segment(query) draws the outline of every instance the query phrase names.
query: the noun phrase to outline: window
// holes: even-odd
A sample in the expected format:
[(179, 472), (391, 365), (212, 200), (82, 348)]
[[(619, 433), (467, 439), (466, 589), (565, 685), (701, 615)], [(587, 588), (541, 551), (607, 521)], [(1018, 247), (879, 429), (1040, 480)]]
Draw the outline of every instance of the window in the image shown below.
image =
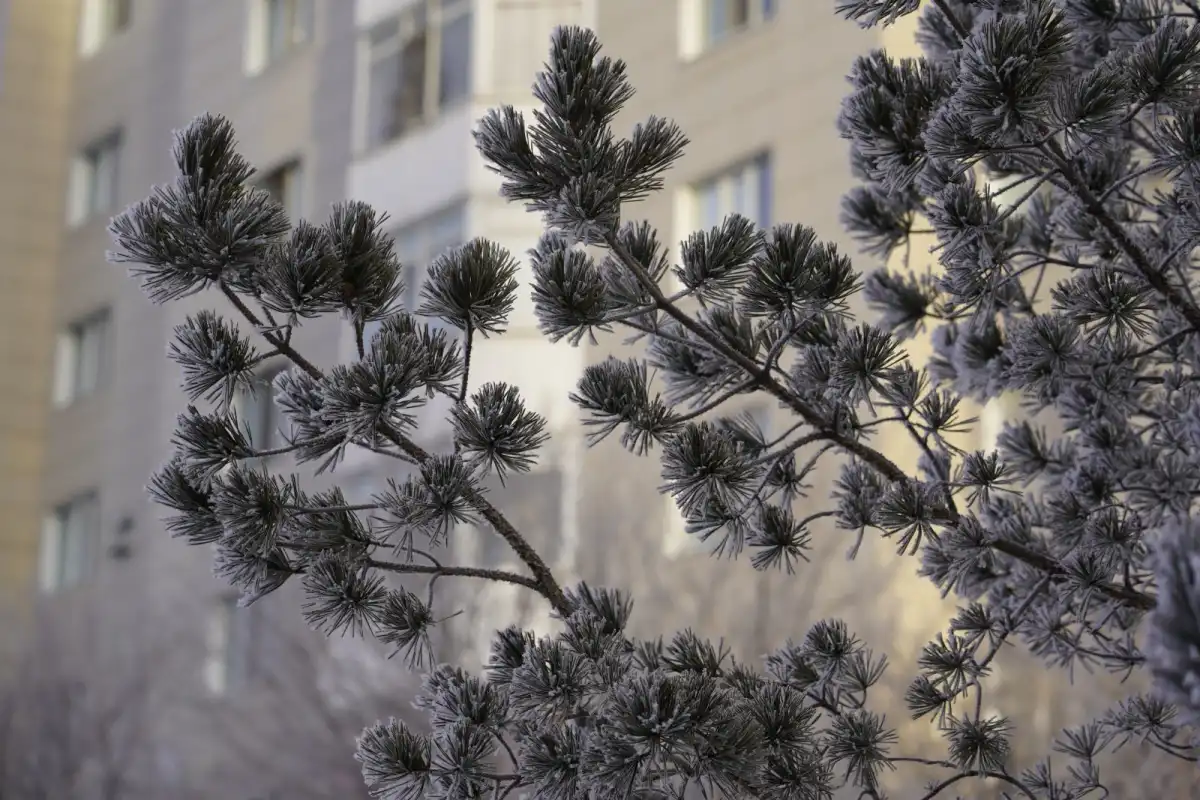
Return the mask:
[(117, 202), (117, 183), (121, 142), (120, 132), (113, 132), (84, 148), (72, 164), (69, 210), (71, 225), (78, 225), (94, 218), (106, 216), (114, 210)]
[(249, 428), (251, 445), (258, 450), (278, 449), (287, 445), (283, 429), (287, 422), (275, 401), (273, 381), (286, 367), (276, 367), (264, 370), (255, 377), (253, 391), (241, 391), (235, 396), (233, 407), (238, 419)]
[(665, 556), (674, 557), (683, 553), (697, 551), (700, 545), (700, 540), (687, 532), (686, 528), (687, 522), (685, 517), (673, 497), (669, 495), (663, 495), (664, 509), (664, 516), (662, 536), (662, 552)]
[(436, 116), (438, 112), (467, 98), (470, 86), (471, 46), (471, 0), (418, 0), (398, 15), (376, 25), (368, 32), (366, 44), (366, 111), (365, 148), (370, 150), (397, 139), (419, 124)]
[(984, 453), (997, 449), (999, 436), (1003, 431), (1005, 424), (1019, 418), (1020, 410), (1020, 395), (1006, 392), (998, 397), (993, 398), (985, 404), (979, 416), (980, 424), (977, 429), (979, 439), (978, 446)]
[(59, 335), (56, 358), (56, 369), (54, 387), (54, 402), (57, 407), (64, 407), (96, 390), (99, 386), (107, 366), (107, 351), (110, 315), (105, 308), (71, 324)]
[(695, 211), (694, 225), (703, 228), (709, 228), (720, 224), (724, 218), (733, 213), (738, 213), (757, 223), (761, 228), (771, 225), (772, 188), (771, 161), (769, 155), (763, 154), (724, 171), (696, 185), (694, 189)]
[[(404, 269), (404, 280), (406, 288), (404, 299), (404, 310), (414, 312), (421, 303), (420, 294), (429, 266), (434, 259), (448, 250), (463, 243), (466, 231), (465, 205), (460, 204), (456, 205), (397, 229), (392, 233), (395, 244), (395, 251)], [(364, 331), (364, 343), (368, 343), (382, 322), (368, 323)], [(440, 324), (435, 320), (425, 320), (431, 325)]]
[(704, 41), (706, 45), (712, 45), (735, 33), (751, 26), (761, 24), (769, 20), (774, 16), (776, 9), (776, 0), (703, 0)]
[(79, 35), (79, 49), (82, 56), (88, 56), (96, 52), (111, 39), (131, 25), (133, 0), (84, 0), (81, 12)]
[(249, 6), (245, 59), (246, 72), (255, 75), (312, 39), (314, 10), (313, 0), (251, 0)]
[(220, 598), (210, 613), (206, 633), (206, 655), (203, 672), (204, 684), (211, 695), (220, 696), (244, 687), (251, 676), (253, 631), (256, 614), (254, 606), (239, 609), (237, 595), (227, 595)]
[(294, 160), (266, 174), (259, 182), (259, 186), (270, 194), (273, 200), (283, 206), (294, 224), (302, 213), (303, 177), (300, 160)]
[(43, 592), (53, 593), (79, 583), (88, 571), (97, 548), (97, 538), (99, 534), (99, 507), (96, 493), (88, 491), (56, 507), (45, 519), (40, 545), (40, 585)]

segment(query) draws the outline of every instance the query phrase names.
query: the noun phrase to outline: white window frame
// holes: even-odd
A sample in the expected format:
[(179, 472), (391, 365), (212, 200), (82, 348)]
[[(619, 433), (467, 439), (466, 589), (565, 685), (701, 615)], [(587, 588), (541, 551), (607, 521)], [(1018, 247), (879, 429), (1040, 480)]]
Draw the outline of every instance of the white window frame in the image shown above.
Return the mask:
[(39, 587), (44, 594), (52, 594), (79, 584), (90, 571), (99, 548), (100, 511), (98, 494), (93, 489), (79, 494), (53, 508), (46, 516), (43, 522), (39, 553)]
[[(773, 224), (774, 204), (774, 159), (770, 151), (761, 151), (755, 155), (742, 159), (675, 192), (673, 208), (673, 224), (676, 241), (682, 241), (698, 230), (706, 230), (720, 223), (730, 213), (738, 212), (749, 218), (761, 227), (766, 228)], [(747, 181), (752, 181), (755, 196), (754, 209), (736, 202), (736, 184)], [(714, 190), (718, 199), (716, 210), (706, 209), (706, 198)], [(683, 287), (672, 273), (666, 280), (674, 292)]]
[(59, 334), (57, 343), (53, 395), (54, 407), (64, 408), (98, 390), (103, 384), (108, 367), (108, 358), (111, 329), (111, 312), (106, 307), (73, 321)]
[(123, 136), (121, 130), (114, 130), (92, 142), (83, 148), (72, 162), (71, 169), (68, 204), (68, 222), (73, 228), (91, 220), (105, 217), (114, 211), (118, 200), (122, 142)]
[(721, 224), (722, 220), (733, 213), (739, 213), (749, 218), (761, 227), (766, 228), (772, 224), (773, 202), (773, 160), (769, 152), (763, 152), (732, 165), (695, 183), (690, 190), (693, 200), (692, 229), (707, 229)]
[[(359, 51), (359, 91), (357, 101), (356, 150), (362, 153), (384, 148), (434, 120), (446, 111), (468, 100), (472, 90), (472, 66), (475, 56), (473, 0), (415, 0), (396, 13), (375, 23), (362, 33)], [(372, 87), (374, 71), (379, 62), (399, 56), (406, 43), (419, 37), (423, 32), (425, 37), (420, 111), (407, 122), (393, 126), (397, 130), (376, 136), (372, 130), (379, 125), (373, 118)], [(443, 98), (442, 52), (445, 28), (466, 19), (469, 43), (463, 68), (467, 83), (458, 94)]]
[[(78, 53), (85, 58), (95, 54), (114, 38), (131, 27), (133, 18), (133, 0), (83, 0), (80, 12), (78, 35)], [(122, 20), (122, 10), (125, 16)]]
[[(298, 221), (304, 212), (305, 174), (301, 158), (294, 158), (269, 171), (264, 172), (258, 181), (258, 186), (272, 194), (273, 198), (283, 206), (293, 225)], [(277, 192), (274, 185), (277, 181), (279, 185)]]
[(232, 409), (241, 423), (250, 429), (251, 445), (255, 450), (277, 449), (286, 446), (284, 427), (288, 421), (274, 398), (274, 380), (282, 373), (290, 369), (284, 361), (278, 361), (259, 370), (253, 378), (258, 387), (253, 395), (247, 390), (240, 390), (233, 396)]
[[(430, 264), (443, 253), (468, 241), (468, 217), (466, 201), (460, 201), (393, 229), (391, 235), (395, 243), (395, 252), (404, 270), (403, 276), (406, 288), (401, 309), (413, 313), (421, 304), (421, 290), (425, 282)], [(383, 323), (379, 321), (367, 323), (364, 329), (364, 347), (368, 346), (372, 337)], [(422, 319), (432, 327), (440, 327), (444, 324), (435, 319)], [(353, 332), (350, 331), (351, 349), (353, 351)]]
[(205, 634), (205, 656), (202, 667), (202, 679), (209, 694), (216, 697), (224, 696), (244, 686), (250, 678), (252, 667), (253, 624), (255, 613), (254, 606), (239, 607), (237, 595), (226, 594), (219, 597), (209, 611)]
[[(780, 0), (681, 0), (679, 4), (678, 29), (680, 57), (686, 60), (694, 59), (713, 47), (744, 31), (763, 26), (775, 18), (779, 12)], [(745, 5), (745, 20), (739, 23), (728, 23), (718, 29), (715, 25), (716, 14), (722, 10), (727, 20), (732, 12), (737, 12), (737, 5)]]
[(980, 422), (978, 427), (979, 449), (986, 453), (997, 449), (999, 436), (1002, 432), (1006, 423), (1019, 416), (1020, 406), (1020, 395), (1012, 392), (1004, 392), (1000, 396), (990, 399), (983, 407), (979, 416)]
[[(315, 9), (314, 0), (248, 0), (246, 32), (244, 51), (244, 68), (247, 75), (254, 76), (313, 41), (315, 29)], [(272, 25), (277, 13), (282, 14), (284, 26), (289, 29), (276, 40)]]

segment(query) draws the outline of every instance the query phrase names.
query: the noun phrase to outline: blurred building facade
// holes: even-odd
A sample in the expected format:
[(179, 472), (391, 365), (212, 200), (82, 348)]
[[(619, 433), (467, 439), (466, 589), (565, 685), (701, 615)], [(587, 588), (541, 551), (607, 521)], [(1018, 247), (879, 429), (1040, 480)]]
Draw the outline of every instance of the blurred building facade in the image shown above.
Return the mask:
[[(0, 631), (11, 632), (23, 626), (34, 595), (42, 513), (40, 485), (45, 463), (46, 438), (53, 419), (47, 400), (53, 361), (53, 336), (65, 201), (61, 188), (67, 174), (63, 155), (67, 140), (75, 35), (72, 0), (5, 0), (0, 3), (0, 248), (5, 254), (0, 263), (0, 510)], [(0, 655), (13, 639), (0, 633)]]
[[(185, 405), (176, 368), (165, 356), (172, 329), (187, 315), (214, 303), (210, 296), (158, 308), (150, 304), (124, 269), (106, 263), (109, 218), (172, 177), (171, 133), (205, 110), (224, 114), (234, 122), (242, 151), (260, 170), (256, 179), (299, 217), (325, 217), (331, 203), (344, 197), (351, 138), (345, 122), (350, 115), (357, 49), (353, 4), (320, 0), (248, 0), (215, 4), (206, 0), (13, 0), (3, 57), (24, 60), (3, 85), (4, 135), (29, 138), (21, 158), (0, 159), (6, 203), (23, 207), (48, 229), (42, 251), (10, 247), (25, 263), (5, 264), (3, 302), (20, 308), (3, 323), (28, 320), (18, 333), (0, 335), (5, 351), (23, 355), (21, 377), (7, 364), (0, 402), (25, 405), (2, 417), (30, 441), (4, 430), (2, 470), (14, 470), (19, 446), (31, 451), (24, 468), (37, 478), (4, 477), (5, 547), (23, 547), (23, 563), (5, 553), (2, 566), (24, 578), (4, 581), (48, 610), (92, 605), (91, 621), (107, 635), (94, 638), (96, 648), (131, 649), (136, 639), (170, 650), (154, 680), (175, 706), (192, 707), (242, 698), (268, 660), (261, 637), (270, 606), (242, 614), (212, 575), (210, 554), (169, 540), (144, 491), (148, 478), (168, 454), (175, 416)], [(185, 788), (204, 786), (203, 770), (212, 766), (173, 714), (152, 714), (153, 768)], [(327, 364), (335, 355), (315, 330), (304, 342)], [(279, 619), (302, 628), (298, 608), (279, 603)], [(0, 225), (1, 238), (23, 214), (13, 210)], [(38, 42), (33, 33), (50, 43), (37, 51), (48, 64), (29, 62)], [(11, 235), (40, 236), (26, 218), (24, 233), (14, 226)], [(47, 104), (45, 113), (26, 94)]]
[[(26, 598), (39, 592), (56, 602), (111, 589), (113, 631), (170, 630), (179, 643), (169, 694), (219, 701), (240, 695), (271, 662), (260, 644), (267, 616), (294, 626), (301, 615), (290, 592), (242, 611), (210, 573), (209, 553), (168, 539), (143, 487), (167, 454), (176, 416), (186, 404), (165, 345), (188, 313), (224, 305), (208, 294), (155, 308), (122, 269), (105, 263), (108, 218), (172, 176), (170, 133), (204, 110), (229, 116), (259, 179), (296, 217), (322, 221), (334, 201), (353, 197), (384, 212), (413, 287), (434, 255), (479, 235), (501, 243), (522, 261), (541, 233), (540, 219), (497, 197), (499, 182), (476, 154), (470, 130), (487, 109), (504, 103), (531, 110), (531, 84), (556, 25), (581, 24), (598, 30), (608, 55), (625, 59), (638, 93), (616, 124), (623, 132), (653, 113), (674, 118), (693, 142), (663, 191), (628, 211), (653, 223), (668, 243), (737, 211), (765, 225), (796, 220), (852, 250), (837, 221), (839, 196), (852, 184), (846, 148), (833, 127), (852, 56), (886, 42), (836, 17), (827, 5), (772, 0), (246, 0), (8, 0), (0, 134), (25, 144), (0, 150), (6, 213), (0, 215), (0, 241), (11, 256), (1, 267), (0, 350), (7, 354), (0, 397), (0, 502), (7, 513), (0, 539), (5, 586)], [(672, 501), (658, 494), (658, 458), (633, 456), (609, 442), (588, 451), (569, 395), (586, 363), (620, 351), (611, 336), (596, 347), (549, 343), (538, 331), (528, 291), (522, 290), (507, 334), (480, 343), (472, 365), (472, 386), (498, 380), (518, 385), (529, 406), (547, 417), (553, 438), (539, 467), (497, 492), (498, 503), (566, 575), (633, 590), (644, 632), (667, 633), (688, 626), (713, 634), (739, 630), (738, 653), (751, 656), (803, 632), (795, 620), (817, 615), (814, 584), (715, 561), (686, 536)], [(544, 625), (545, 609), (507, 584), (473, 585), (462, 596), (469, 605), (454, 646), (480, 662), (491, 631), (508, 624)], [(355, 357), (349, 329), (332, 321), (302, 328), (293, 341), (322, 367)], [(355, 503), (382, 487), (397, 463), (356, 452), (337, 468), (338, 482)], [(159, 767), (185, 784), (198, 780), (172, 718), (164, 720)], [(464, 532), (455, 540), (460, 559), (500, 567), (511, 557), (486, 531)], [(922, 629), (936, 629), (941, 613), (933, 588), (904, 575), (906, 596), (932, 598), (914, 612)], [(261, 441), (276, 436), (283, 419), (268, 405), (242, 405)], [(432, 448), (449, 446), (442, 408), (431, 406), (423, 434)], [(783, 431), (778, 412), (769, 405), (747, 405), (766, 430)], [(10, 69), (37, 74), (43, 83), (10, 82)], [(374, 661), (384, 681), (401, 668), (393, 662)], [(848, 544), (831, 536), (830, 557), (840, 559)]]

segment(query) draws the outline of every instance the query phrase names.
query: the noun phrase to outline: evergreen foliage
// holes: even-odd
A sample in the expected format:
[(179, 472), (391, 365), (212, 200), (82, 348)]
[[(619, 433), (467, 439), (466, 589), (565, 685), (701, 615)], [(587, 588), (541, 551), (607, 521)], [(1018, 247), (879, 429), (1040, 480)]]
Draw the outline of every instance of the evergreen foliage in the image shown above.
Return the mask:
[[(748, 552), (755, 568), (803, 571), (814, 519), (832, 515), (843, 530), (885, 537), (961, 608), (948, 629), (925, 645), (905, 702), (945, 737), (944, 780), (923, 797), (962, 790), (958, 783), (991, 776), (1013, 797), (1068, 799), (1107, 795), (1102, 755), (1132, 738), (1194, 762), (1200, 699), (1200, 542), (1191, 513), (1200, 482), (1200, 310), (1192, 267), (1200, 235), (1200, 4), (1179, 0), (836, 0), (839, 13), (868, 27), (919, 12), (923, 58), (896, 59), (879, 50), (854, 60), (839, 122), (859, 184), (843, 200), (843, 224), (877, 258), (903, 257), (918, 235), (936, 235), (937, 273), (882, 268), (863, 277), (840, 250), (796, 223), (761, 230), (737, 214), (684, 240), (673, 260), (656, 230), (623, 214), (623, 205), (655, 191), (688, 142), (673, 122), (652, 117), (621, 138), (611, 124), (633, 91), (623, 63), (605, 56), (590, 30), (558, 29), (533, 90), (540, 107), (529, 120), (509, 106), (488, 112), (475, 130), (478, 150), (501, 179), (503, 196), (543, 216), (547, 231), (530, 254), (534, 307), (546, 337), (571, 343), (621, 330), (644, 344), (644, 355), (589, 365), (573, 395), (594, 442), (615, 434), (634, 456), (659, 455), (664, 483), (696, 534), (727, 555)], [(564, 588), (538, 553), (487, 498), (484, 477), (520, 480), (547, 441), (546, 425), (511, 385), (491, 384), (466, 392), (477, 337), (502, 336), (518, 290), (514, 255), (483, 239), (449, 251), (431, 268), (417, 316), (397, 309), (403, 274), (378, 214), (361, 202), (340, 204), (325, 225), (295, 224), (254, 187), (226, 119), (206, 114), (177, 136), (178, 178), (113, 221), (114, 261), (130, 263), (154, 303), (209, 289), (224, 295), (241, 321), (205, 311), (178, 327), (172, 351), (194, 406), (179, 418), (175, 456), (150, 482), (153, 499), (171, 509), (170, 531), (193, 544), (216, 544), (218, 570), (252, 602), (297, 576), (304, 584), (309, 622), (330, 633), (371, 634), (428, 672), (420, 702), (433, 724), (429, 735), (390, 719), (363, 732), (357, 752), (372, 793), (391, 800), (523, 796), (555, 799), (684, 797), (830, 798), (844, 787), (880, 799), (883, 776), (913, 760), (870, 696), (887, 664), (839, 620), (825, 620), (757, 665), (738, 663), (721, 647), (686, 631), (662, 641), (636, 641), (626, 633), (633, 602), (621, 589)], [(998, 651), (1023, 646), (1053, 668), (1151, 669), (1157, 688), (1060, 737), (1053, 758), (1021, 773), (1007, 759), (1021, 721), (985, 713), (981, 698)], [(564, 624), (552, 638), (513, 628), (497, 633), (485, 677), (430, 663), (430, 633), (447, 614), (428, 596), (389, 585), (386, 573), (507, 581), (542, 596)], [(266, 355), (285, 355), (294, 365), (273, 388), (293, 427), (288, 452), (323, 471), (351, 447), (385, 453), (410, 467), (365, 506), (349, 506), (339, 491), (311, 492), (297, 477), (268, 474), (227, 400)], [(359, 358), (322, 371), (291, 346), (293, 329), (319, 315), (340, 313), (357, 334)], [(462, 522), (486, 525), (507, 542), (524, 567), (519, 572), (448, 565), (437, 555)], [(993, 452), (962, 450), (955, 435), (973, 429), (963, 401), (985, 401), (1019, 392), (1030, 419), (1006, 425)], [(733, 397), (767, 394), (795, 423), (774, 442), (739, 417), (714, 414)], [(417, 440), (418, 411), (439, 393), (453, 400), (454, 452), (431, 453)], [(882, 425), (900, 426), (924, 455), (911, 475), (871, 443)], [(797, 500), (815, 463), (843, 454), (834, 497)], [(936, 353), (927, 368), (910, 363), (904, 342), (930, 332)], [(866, 323), (850, 311), (859, 296), (876, 311)], [(385, 320), (368, 342), (363, 325)]]

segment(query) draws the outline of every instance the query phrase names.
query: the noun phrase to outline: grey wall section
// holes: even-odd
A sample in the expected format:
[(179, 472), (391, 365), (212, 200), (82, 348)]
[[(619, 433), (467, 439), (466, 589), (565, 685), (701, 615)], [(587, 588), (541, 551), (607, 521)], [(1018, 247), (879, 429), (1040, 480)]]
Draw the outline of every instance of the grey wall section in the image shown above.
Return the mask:
[[(118, 127), (124, 132), (118, 184), (121, 207), (141, 199), (175, 175), (170, 153), (173, 132), (204, 111), (225, 114), (234, 123), (244, 155), (266, 170), (297, 156), (304, 160), (305, 206), (314, 218), (327, 217), (329, 205), (343, 196), (348, 159), (354, 61), (353, 2), (317, 0), (315, 39), (253, 77), (243, 73), (247, 3), (204, 0), (135, 3), (133, 25), (77, 68), (70, 141), (73, 150)], [(230, 311), (219, 299), (208, 294), (161, 308), (150, 304), (124, 267), (104, 263), (110, 243), (104, 219), (65, 233), (57, 318), (59, 326), (89, 310), (108, 304), (113, 310), (112, 368), (100, 392), (58, 413), (52, 423), (45, 480), (48, 503), (86, 487), (100, 488), (103, 535), (108, 545), (121, 523), (133, 523), (127, 535), (133, 554), (125, 561), (102, 560), (96, 576), (114, 646), (128, 646), (130, 637), (171, 642), (172, 657), (158, 687), (175, 699), (200, 696), (205, 614), (225, 587), (211, 576), (211, 551), (169, 539), (160, 520), (164, 510), (149, 503), (144, 489), (150, 474), (168, 457), (175, 418), (184, 408), (177, 367), (166, 357), (171, 331), (186, 315), (204, 307)], [(187, 738), (187, 725), (170, 713), (156, 717), (155, 741), (164, 752), (190, 755), (172, 760), (188, 788), (203, 789), (214, 768)], [(301, 622), (295, 597), (267, 601), (261, 613), (280, 613), (296, 624)], [(314, 329), (296, 337), (301, 346), (336, 341)]]

